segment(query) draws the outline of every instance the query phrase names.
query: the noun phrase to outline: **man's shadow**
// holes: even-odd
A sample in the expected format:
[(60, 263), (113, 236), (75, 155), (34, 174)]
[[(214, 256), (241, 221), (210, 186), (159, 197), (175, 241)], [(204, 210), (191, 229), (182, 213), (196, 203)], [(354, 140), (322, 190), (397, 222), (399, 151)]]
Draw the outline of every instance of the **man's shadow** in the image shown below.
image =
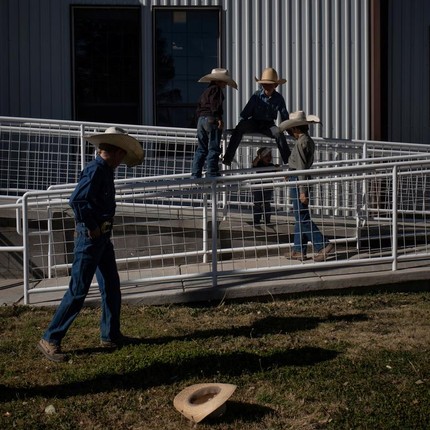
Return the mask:
[[(208, 339), (214, 337), (237, 337), (256, 338), (272, 334), (289, 334), (306, 330), (311, 330), (317, 328), (319, 324), (323, 323), (348, 322), (355, 322), (366, 321), (368, 318), (366, 314), (352, 314), (330, 315), (326, 317), (304, 317), (300, 316), (278, 317), (274, 317), (270, 316), (259, 319), (249, 325), (199, 330), (184, 334), (172, 336), (166, 336), (154, 338), (131, 338), (127, 345), (149, 345), (166, 344), (173, 341), (187, 341), (191, 339)], [(106, 348), (99, 347), (95, 348), (85, 348), (75, 351), (76, 355), (84, 355), (102, 352), (110, 352)]]
[[(280, 350), (269, 354), (256, 352), (238, 351), (224, 353), (202, 354), (189, 358), (180, 358), (174, 362), (169, 361), (169, 357), (157, 361), (138, 370), (121, 374), (109, 373), (71, 383), (25, 388), (10, 388), (2, 385), (0, 392), (0, 401), (7, 401), (18, 396), (25, 398), (37, 396), (65, 398), (72, 396), (91, 393), (108, 392), (114, 389), (146, 389), (151, 387), (169, 384), (182, 380), (204, 376), (208, 378), (216, 377), (228, 379), (246, 373), (257, 373), (268, 369), (289, 366), (310, 366), (336, 358), (339, 351), (315, 347), (304, 347)], [(168, 336), (154, 339), (148, 338), (131, 340), (134, 345), (147, 345), (227, 336), (255, 338), (269, 334), (290, 333), (313, 329), (322, 323), (343, 321), (347, 322), (364, 321), (368, 317), (363, 314), (347, 314), (334, 316), (320, 317), (265, 317), (249, 325), (236, 327), (205, 330), (197, 330), (191, 333), (178, 336)], [(81, 349), (77, 354), (90, 354), (106, 349), (98, 348)]]
[(311, 366), (318, 363), (334, 359), (340, 353), (336, 351), (317, 347), (307, 347), (295, 349), (287, 349), (270, 354), (246, 352), (242, 351), (223, 354), (216, 353), (212, 354), (204, 354), (189, 358), (181, 358), (171, 363), (168, 356), (164, 361), (160, 360), (138, 370), (124, 373), (106, 373), (87, 379), (83, 379), (75, 382), (25, 388), (11, 388), (4, 385), (0, 391), (0, 401), (8, 401), (13, 398), (29, 398), (39, 396), (50, 398), (66, 398), (81, 395), (100, 393), (120, 389), (128, 390), (133, 389), (146, 389), (157, 386), (170, 384), (182, 380), (205, 377), (210, 379), (214, 377), (227, 379), (244, 374), (259, 373), (269, 369), (290, 366)]

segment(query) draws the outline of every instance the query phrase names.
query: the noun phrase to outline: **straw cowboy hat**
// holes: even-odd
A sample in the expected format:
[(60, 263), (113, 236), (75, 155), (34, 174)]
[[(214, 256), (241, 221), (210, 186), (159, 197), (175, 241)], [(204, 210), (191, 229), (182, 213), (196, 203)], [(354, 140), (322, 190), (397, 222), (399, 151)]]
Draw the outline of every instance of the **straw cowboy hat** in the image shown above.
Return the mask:
[(299, 126), (312, 123), (321, 123), (320, 118), (314, 115), (308, 115), (307, 117), (304, 111), (297, 111), (289, 114), (289, 119), (284, 121), (279, 125), (279, 130), (283, 131)]
[(237, 84), (229, 75), (229, 73), (227, 69), (221, 68), (216, 68), (212, 69), (211, 73), (204, 76), (198, 80), (198, 82), (209, 83), (213, 81), (221, 81), (234, 88), (237, 89)]
[(287, 80), (283, 78), (279, 79), (276, 70), (270, 67), (265, 69), (264, 69), (261, 75), (261, 77), (259, 80), (256, 76), (255, 78), (256, 82), (260, 84), (275, 84), (279, 85), (283, 84), (287, 82)]
[(118, 147), (127, 152), (123, 160), (123, 161), (127, 166), (132, 167), (142, 163), (144, 158), (144, 152), (142, 146), (137, 140), (126, 133), (126, 131), (118, 127), (113, 126), (106, 129), (104, 133), (83, 137), (98, 148), (100, 144), (103, 143)]
[(225, 412), (226, 406), (226, 402), (236, 390), (237, 386), (232, 384), (214, 383), (203, 383), (189, 386), (176, 395), (174, 399), (174, 407), (186, 417), (193, 422), (197, 423), (208, 417), (215, 418), (220, 416)]

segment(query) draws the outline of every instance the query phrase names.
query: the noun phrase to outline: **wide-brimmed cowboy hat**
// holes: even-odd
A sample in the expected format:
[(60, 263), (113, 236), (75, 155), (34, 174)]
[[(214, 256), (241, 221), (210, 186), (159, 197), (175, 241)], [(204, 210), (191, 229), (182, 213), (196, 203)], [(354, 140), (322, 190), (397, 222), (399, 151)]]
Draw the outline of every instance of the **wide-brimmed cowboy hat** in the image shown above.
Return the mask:
[(274, 69), (270, 67), (265, 69), (264, 69), (262, 73), (260, 78), (255, 77), (256, 82), (260, 84), (275, 84), (279, 85), (283, 84), (287, 82), (287, 80), (282, 78), (278, 78), (278, 75), (275, 69)]
[(186, 417), (193, 422), (197, 423), (208, 417), (215, 418), (220, 416), (225, 412), (226, 406), (226, 402), (236, 390), (237, 386), (232, 384), (214, 383), (203, 383), (189, 386), (176, 395), (174, 399), (174, 407)]
[(279, 125), (279, 130), (284, 131), (290, 129), (294, 127), (301, 126), (306, 124), (317, 123), (321, 123), (320, 118), (315, 115), (306, 115), (304, 111), (297, 111), (289, 114), (289, 119), (284, 121)]
[(132, 167), (142, 163), (144, 158), (144, 152), (140, 143), (134, 138), (126, 133), (126, 131), (118, 127), (113, 126), (106, 129), (104, 133), (84, 136), (84, 138), (98, 148), (100, 144), (104, 143), (121, 148), (126, 152), (126, 154), (123, 161), (127, 166)]
[(229, 75), (229, 73), (227, 69), (221, 68), (216, 68), (212, 69), (211, 73), (204, 76), (197, 81), (199, 82), (208, 83), (214, 81), (221, 81), (234, 88), (237, 89), (237, 84)]

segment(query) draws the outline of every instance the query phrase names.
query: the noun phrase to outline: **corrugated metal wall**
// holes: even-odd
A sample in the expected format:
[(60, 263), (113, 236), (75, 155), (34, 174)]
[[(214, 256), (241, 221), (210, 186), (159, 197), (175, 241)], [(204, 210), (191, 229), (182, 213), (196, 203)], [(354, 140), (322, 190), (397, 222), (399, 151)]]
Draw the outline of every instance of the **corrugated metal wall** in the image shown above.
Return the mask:
[(392, 141), (426, 143), (430, 143), (430, 89), (429, 85), (430, 77), (430, 2), (426, 0), (412, 0), (407, 2), (400, 0), (392, 0), (388, 12), (387, 81), (383, 83), (386, 87), (388, 112), (386, 113), (387, 121), (387, 139)]
[[(369, 68), (368, 17), (368, 2), (360, 0), (274, 0), (244, 1), (234, 0), (223, 2), (226, 8), (226, 62), (240, 85), (240, 91), (229, 104), (233, 118), (237, 118), (241, 108), (257, 87), (254, 78), (267, 66), (275, 67), (280, 75), (289, 81), (279, 89), (286, 99), (287, 108), (292, 111), (301, 109), (320, 116), (324, 125), (322, 129), (316, 127), (314, 131), (325, 137), (346, 138), (367, 138), (369, 129), (369, 91), (368, 72)], [(243, 17), (239, 22), (237, 17)]]
[(1, 54), (0, 85), (0, 112), (7, 115), (61, 118), (70, 118), (71, 113), (70, 56), (70, 43), (68, 9), (68, 2), (18, 0), (0, 1), (0, 50)]
[[(85, 0), (78, 3), (91, 5), (102, 4), (142, 5), (143, 72), (144, 76), (142, 94), (145, 115), (143, 122), (151, 125), (152, 89), (152, 26), (151, 6), (191, 7), (220, 6), (223, 12), (223, 34), (222, 65), (228, 68), (240, 86), (238, 92), (228, 89), (226, 95), (227, 127), (234, 127), (241, 110), (257, 86), (255, 79), (267, 65), (276, 68), (280, 76), (289, 81), (278, 89), (284, 95), (289, 111), (301, 109), (320, 116), (324, 125), (323, 129), (315, 127), (314, 133), (320, 136), (338, 138), (369, 138), (369, 23), (368, 0), (206, 0), (168, 0), (139, 1)], [(10, 0), (0, 2), (0, 50), (2, 57), (0, 64), (0, 114), (65, 119), (72, 119), (70, 32), (70, 5), (77, 3), (70, 0)]]

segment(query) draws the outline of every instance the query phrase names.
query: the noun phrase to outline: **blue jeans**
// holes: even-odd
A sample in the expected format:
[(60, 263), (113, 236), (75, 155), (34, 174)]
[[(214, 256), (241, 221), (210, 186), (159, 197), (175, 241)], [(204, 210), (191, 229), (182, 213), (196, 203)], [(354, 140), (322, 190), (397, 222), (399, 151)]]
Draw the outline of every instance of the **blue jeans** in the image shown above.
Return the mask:
[(110, 237), (110, 233), (103, 234), (97, 239), (90, 239), (86, 227), (82, 224), (77, 224), (76, 232), (74, 256), (69, 287), (62, 300), (51, 322), (43, 336), (45, 340), (54, 344), (60, 345), (70, 326), (81, 310), (95, 273), (101, 294), (102, 312), (100, 324), (101, 340), (112, 340), (120, 337), (120, 317), (121, 299), (120, 282), (116, 264), (114, 249)]
[(206, 160), (207, 166), (207, 172), (206, 176), (211, 177), (219, 176), (219, 157), (221, 153), (220, 141), (221, 139), (222, 130), (218, 128), (218, 121), (215, 117), (209, 116), (203, 116), (198, 118), (197, 131), (198, 146), (192, 164), (192, 176), (195, 178), (201, 178), (203, 167)]
[(223, 159), (229, 162), (233, 161), (234, 156), (244, 134), (249, 133), (260, 133), (269, 137), (275, 138), (277, 146), (284, 164), (288, 164), (288, 159), (291, 153), (287, 143), (286, 138), (283, 132), (278, 133), (275, 137), (270, 129), (275, 125), (274, 121), (263, 121), (257, 120), (250, 118), (252, 119), (241, 120), (237, 125), (233, 131)]
[[(294, 251), (299, 252), (306, 255), (308, 240), (313, 244), (314, 252), (318, 252), (324, 248), (329, 242), (324, 237), (318, 228), (311, 219), (311, 217), (308, 205), (304, 205), (299, 199), (300, 193), (298, 186), (292, 186), (291, 188), (290, 195), (292, 203), (295, 220), (294, 235)], [(290, 177), (290, 181), (297, 181), (299, 177), (294, 176)]]

